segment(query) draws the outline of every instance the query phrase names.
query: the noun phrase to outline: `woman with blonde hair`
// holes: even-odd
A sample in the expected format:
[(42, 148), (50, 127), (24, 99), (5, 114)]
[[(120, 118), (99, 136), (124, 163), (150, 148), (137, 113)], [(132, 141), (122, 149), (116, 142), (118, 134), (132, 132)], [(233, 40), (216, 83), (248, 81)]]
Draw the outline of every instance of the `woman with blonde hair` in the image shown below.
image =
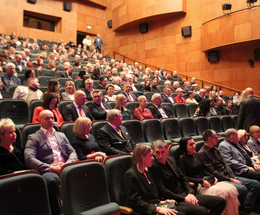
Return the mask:
[(135, 108), (134, 113), (135, 118), (141, 121), (141, 120), (146, 119), (153, 119), (154, 117), (151, 111), (147, 108), (146, 109), (147, 103), (147, 99), (144, 95), (140, 95), (142, 96), (139, 96), (137, 100), (139, 104), (139, 107)]
[(115, 106), (114, 108), (120, 110), (121, 112), (121, 116), (122, 114), (123, 119), (131, 119), (130, 114), (130, 110), (126, 108), (125, 107), (127, 100), (125, 96), (126, 95), (120, 94), (119, 93), (116, 97)]
[(74, 100), (74, 95), (76, 91), (75, 85), (73, 81), (66, 81), (65, 86), (65, 92), (61, 93), (61, 96), (62, 100)]
[(56, 71), (56, 67), (55, 60), (50, 60), (48, 64), (48, 68), (51, 70)]
[(92, 128), (91, 125), (91, 120), (87, 117), (79, 117), (75, 122), (74, 126), (73, 127), (73, 131), (76, 135), (77, 136), (73, 137), (71, 145), (73, 146), (76, 152), (79, 159), (80, 160), (94, 159), (100, 162), (101, 162), (106, 158), (106, 154), (102, 152), (95, 138), (92, 134), (90, 134)]

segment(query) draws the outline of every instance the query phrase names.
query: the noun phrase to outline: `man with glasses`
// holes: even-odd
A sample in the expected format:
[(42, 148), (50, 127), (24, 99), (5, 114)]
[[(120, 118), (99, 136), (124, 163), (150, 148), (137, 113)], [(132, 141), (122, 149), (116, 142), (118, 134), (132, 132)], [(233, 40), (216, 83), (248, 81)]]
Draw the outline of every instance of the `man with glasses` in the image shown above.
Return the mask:
[(236, 187), (239, 194), (238, 198), (240, 202), (241, 206), (240, 207), (240, 211), (245, 210), (243, 214), (248, 214), (252, 211), (257, 199), (260, 189), (260, 184), (258, 181), (241, 177), (236, 177), (232, 170), (221, 155), (219, 151), (216, 147), (218, 143), (218, 138), (216, 132), (213, 130), (207, 129), (203, 134), (204, 145), (202, 147), (199, 151), (198, 154), (207, 171), (216, 177), (220, 181), (226, 181), (232, 184)]
[(107, 116), (107, 112), (111, 109), (110, 105), (104, 102), (103, 101), (103, 96), (102, 91), (98, 90), (95, 90), (93, 93), (93, 103), (88, 104), (88, 106), (95, 120), (106, 120)]
[(153, 104), (148, 107), (152, 113), (154, 117), (155, 118), (159, 119), (164, 118), (174, 117), (174, 113), (173, 115), (172, 111), (161, 105), (162, 101), (162, 98), (160, 94), (159, 93), (155, 93), (154, 95), (153, 93), (152, 100)]

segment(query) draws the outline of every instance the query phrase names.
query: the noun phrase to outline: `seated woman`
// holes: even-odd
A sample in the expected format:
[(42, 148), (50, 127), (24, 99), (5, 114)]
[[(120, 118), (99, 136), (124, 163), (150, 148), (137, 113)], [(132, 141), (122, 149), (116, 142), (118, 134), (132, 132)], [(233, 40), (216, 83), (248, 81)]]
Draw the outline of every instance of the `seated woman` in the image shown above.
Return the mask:
[(180, 166), (183, 172), (187, 177), (190, 182), (194, 182), (197, 188), (197, 193), (207, 195), (218, 196), (224, 198), (227, 202), (224, 214), (229, 215), (234, 214), (238, 214), (239, 202), (237, 197), (238, 193), (237, 189), (231, 184), (227, 182), (218, 182), (217, 178), (215, 178), (208, 172), (204, 169), (204, 165), (200, 160), (196, 151), (195, 141), (189, 136), (181, 137), (180, 143), (180, 147), (184, 154), (180, 158)]
[(101, 162), (106, 158), (106, 154), (102, 152), (95, 138), (92, 134), (90, 134), (92, 128), (91, 125), (91, 120), (87, 117), (79, 117), (75, 122), (74, 126), (73, 127), (73, 131), (76, 135), (72, 140), (71, 144), (75, 150), (79, 159), (79, 160), (94, 159), (100, 162)]
[(48, 87), (46, 92), (43, 94), (43, 98), (45, 98), (46, 95), (50, 93), (56, 93), (58, 97), (58, 103), (60, 100), (60, 90), (59, 92), (60, 86), (59, 81), (55, 79), (51, 79), (48, 83)]
[(188, 98), (187, 97), (186, 102), (187, 104), (191, 103), (198, 104), (197, 102), (194, 98), (194, 93), (191, 91), (190, 90), (187, 94)]
[[(168, 208), (164, 208), (157, 205), (161, 202), (158, 196), (158, 191), (159, 185), (156, 184), (150, 171), (147, 171), (147, 168), (152, 166), (152, 161), (154, 160), (151, 147), (145, 144), (138, 144), (135, 148), (133, 152), (133, 164), (131, 168), (125, 173), (123, 181), (124, 188), (126, 195), (127, 200), (126, 204), (134, 210), (135, 214), (139, 215), (150, 214), (150, 215), (158, 213), (159, 214), (176, 214), (181, 215), (186, 213)], [(166, 199), (168, 198), (167, 193), (159, 193)], [(174, 202), (174, 200), (165, 200), (168, 202)]]
[(178, 96), (174, 97), (175, 102), (178, 103), (182, 103), (186, 104), (186, 101), (184, 97), (182, 97), (182, 95), (184, 91), (182, 88), (177, 88), (176, 92), (178, 94), (176, 95)]
[(100, 83), (97, 88), (98, 89), (105, 89), (107, 84), (107, 77), (106, 76), (102, 76), (98, 79), (100, 79)]
[(234, 114), (233, 105), (233, 101), (232, 100), (228, 100), (226, 107), (227, 111), (229, 114), (230, 115)]
[(114, 95), (114, 85), (112, 84), (107, 84), (105, 89), (107, 93), (108, 94), (104, 96), (104, 98), (105, 102), (114, 101), (116, 101), (116, 95)]
[(204, 99), (200, 101), (199, 106), (196, 110), (193, 116), (193, 117), (200, 116), (205, 116), (203, 117), (210, 116), (216, 116), (218, 115), (216, 109), (215, 111), (214, 104), (215, 104), (214, 100), (206, 99)]
[(53, 112), (54, 116), (55, 125), (58, 126), (60, 126), (64, 121), (62, 116), (59, 111), (57, 107), (58, 102), (59, 104), (59, 99), (57, 94), (55, 93), (49, 93), (44, 97), (43, 101), (42, 106), (36, 107), (34, 110), (32, 121), (32, 123), (40, 123), (39, 116), (40, 112), (46, 109), (47, 109)]
[(140, 91), (145, 92), (151, 92), (151, 85), (149, 80), (145, 81), (143, 86), (141, 88), (140, 86)]
[(19, 146), (13, 145), (13, 144), (16, 140), (17, 135), (16, 134), (15, 129), (15, 125), (11, 119), (7, 118), (4, 118), (0, 120), (0, 141), (1, 139), (0, 146), (0, 175), (9, 174), (15, 171), (17, 171), (25, 169), (24, 164), (24, 158), (23, 149)]
[(214, 100), (215, 103), (216, 101), (216, 97), (217, 99), (216, 92), (214, 91), (210, 91), (209, 95), (209, 99)]
[(35, 71), (33, 69), (29, 69), (25, 71), (25, 78), (22, 83), (23, 85), (27, 85), (27, 82), (30, 77), (34, 77), (33, 78), (35, 77)]
[(154, 118), (153, 114), (151, 112), (147, 107), (146, 109), (147, 104), (147, 100), (145, 96), (144, 95), (140, 95), (142, 96), (139, 96), (137, 100), (139, 104), (139, 107), (135, 108), (134, 113), (135, 118), (141, 121), (141, 120), (146, 119), (150, 119)]
[(255, 125), (254, 125), (252, 126), (251, 126), (249, 130), (250, 136), (249, 140), (248, 141), (248, 145), (252, 151), (256, 156), (260, 156), (260, 146), (259, 142), (260, 134), (260, 127)]
[(55, 71), (56, 71), (56, 69), (55, 60), (50, 60), (48, 64), (48, 69)]
[(131, 119), (130, 114), (130, 110), (126, 108), (125, 107), (127, 101), (125, 96), (122, 94), (118, 94), (116, 97), (115, 105), (114, 109), (117, 109), (121, 111), (121, 116), (122, 114), (123, 119)]
[(66, 81), (65, 86), (65, 92), (61, 93), (61, 96), (62, 100), (74, 100), (74, 95), (76, 91), (74, 82), (72, 81)]

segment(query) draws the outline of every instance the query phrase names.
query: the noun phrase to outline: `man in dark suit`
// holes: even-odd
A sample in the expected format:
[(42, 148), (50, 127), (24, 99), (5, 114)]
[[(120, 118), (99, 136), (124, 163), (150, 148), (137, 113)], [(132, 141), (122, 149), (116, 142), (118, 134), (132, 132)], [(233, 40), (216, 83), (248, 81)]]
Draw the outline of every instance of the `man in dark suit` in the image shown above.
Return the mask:
[(127, 130), (124, 126), (120, 125), (122, 124), (122, 116), (120, 111), (116, 109), (113, 109), (108, 112), (107, 117), (108, 123), (101, 128), (98, 132), (97, 136), (97, 140), (103, 152), (104, 152), (108, 155), (120, 154), (125, 153), (129, 153), (133, 151), (136, 145), (132, 139), (131, 138)]
[(87, 102), (88, 101), (92, 101), (93, 99), (92, 94), (93, 96), (93, 90), (94, 92), (93, 88), (94, 84), (92, 79), (91, 78), (87, 78), (85, 81), (85, 88), (81, 89), (86, 95)]
[(76, 121), (76, 120), (79, 116), (91, 118), (90, 119), (92, 122), (94, 119), (89, 109), (86, 105), (84, 105), (86, 101), (86, 96), (84, 92), (80, 90), (77, 90), (74, 96), (74, 102), (65, 106), (62, 114), (63, 116), (64, 121)]
[(151, 87), (152, 85), (151, 90), (151, 91), (157, 93), (161, 92), (161, 90), (157, 87), (158, 83), (158, 79), (157, 78), (153, 78), (151, 82)]
[[(158, 187), (161, 189), (166, 189), (170, 190), (173, 194), (172, 198), (178, 202), (177, 207), (186, 207), (190, 209), (194, 214), (221, 214), (225, 207), (226, 203), (224, 199), (220, 197), (204, 195), (194, 195), (194, 191), (191, 187), (188, 180), (178, 167), (174, 158), (167, 156), (168, 154), (167, 144), (162, 140), (156, 140), (152, 146), (154, 158), (152, 166), (149, 169), (152, 173), (157, 184), (162, 184), (162, 187)], [(208, 209), (212, 211), (212, 213), (208, 213)]]
[(137, 100), (136, 96), (132, 93), (130, 93), (131, 89), (131, 84), (128, 82), (127, 81), (124, 85), (123, 90), (124, 90), (124, 94), (128, 102), (131, 101), (137, 101)]
[(12, 63), (7, 63), (5, 67), (6, 73), (1, 76), (1, 79), (5, 87), (7, 88), (11, 85), (21, 85), (21, 80), (15, 76), (14, 77), (15, 69), (15, 65)]
[(194, 97), (194, 98), (198, 103), (205, 98), (205, 90), (204, 89), (200, 89), (199, 92), (199, 94), (195, 94)]
[(88, 104), (88, 106), (95, 120), (106, 120), (107, 114), (107, 112), (111, 109), (110, 105), (104, 102), (103, 101), (103, 96), (102, 91), (98, 90), (95, 90), (93, 93), (93, 103)]
[(100, 34), (97, 34), (97, 38), (96, 36), (93, 43), (94, 44), (96, 51), (99, 51), (97, 52), (101, 53), (101, 49), (105, 47), (104, 46), (103, 40), (104, 39), (100, 38)]
[(248, 131), (251, 126), (254, 125), (260, 126), (260, 99), (258, 99), (253, 96), (254, 92), (252, 88), (247, 88), (245, 91), (247, 98), (243, 101), (241, 102), (239, 110), (238, 121), (238, 128), (241, 129), (245, 129)]
[(171, 89), (166, 87), (163, 89), (164, 94), (161, 95), (162, 99), (162, 102), (168, 103), (172, 103), (171, 104), (175, 103), (174, 99), (171, 95)]
[(41, 174), (45, 180), (47, 185), (50, 205), (51, 209), (52, 215), (58, 215), (62, 214), (62, 210), (60, 194), (60, 180), (59, 176), (61, 172), (61, 169), (64, 163), (69, 163), (76, 162), (77, 158), (77, 154), (73, 148), (70, 144), (64, 133), (60, 132), (56, 132), (53, 127), (54, 123), (54, 117), (53, 113), (49, 110), (43, 110), (39, 115), (41, 126), (40, 130), (35, 133), (28, 136), (28, 140), (26, 144), (24, 153), (25, 159), (25, 163), (28, 168), (37, 170)]
[(154, 95), (153, 93), (152, 100), (153, 104), (148, 107), (152, 113), (155, 119), (156, 118), (158, 119), (165, 118), (173, 117), (174, 115), (171, 110), (170, 110), (163, 106), (161, 106), (162, 100), (162, 98), (160, 94), (159, 93), (155, 93)]
[(229, 115), (229, 113), (227, 109), (223, 107), (223, 99), (221, 97), (217, 97), (216, 100), (216, 105), (214, 107), (217, 112), (218, 116), (221, 115)]

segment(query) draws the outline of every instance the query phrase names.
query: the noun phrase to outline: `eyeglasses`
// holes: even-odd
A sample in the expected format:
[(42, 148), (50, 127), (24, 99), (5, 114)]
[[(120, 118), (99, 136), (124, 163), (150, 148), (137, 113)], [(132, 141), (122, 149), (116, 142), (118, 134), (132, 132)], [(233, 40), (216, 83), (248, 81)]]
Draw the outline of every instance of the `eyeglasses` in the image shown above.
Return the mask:
[(93, 96), (93, 98), (100, 98), (102, 96)]

